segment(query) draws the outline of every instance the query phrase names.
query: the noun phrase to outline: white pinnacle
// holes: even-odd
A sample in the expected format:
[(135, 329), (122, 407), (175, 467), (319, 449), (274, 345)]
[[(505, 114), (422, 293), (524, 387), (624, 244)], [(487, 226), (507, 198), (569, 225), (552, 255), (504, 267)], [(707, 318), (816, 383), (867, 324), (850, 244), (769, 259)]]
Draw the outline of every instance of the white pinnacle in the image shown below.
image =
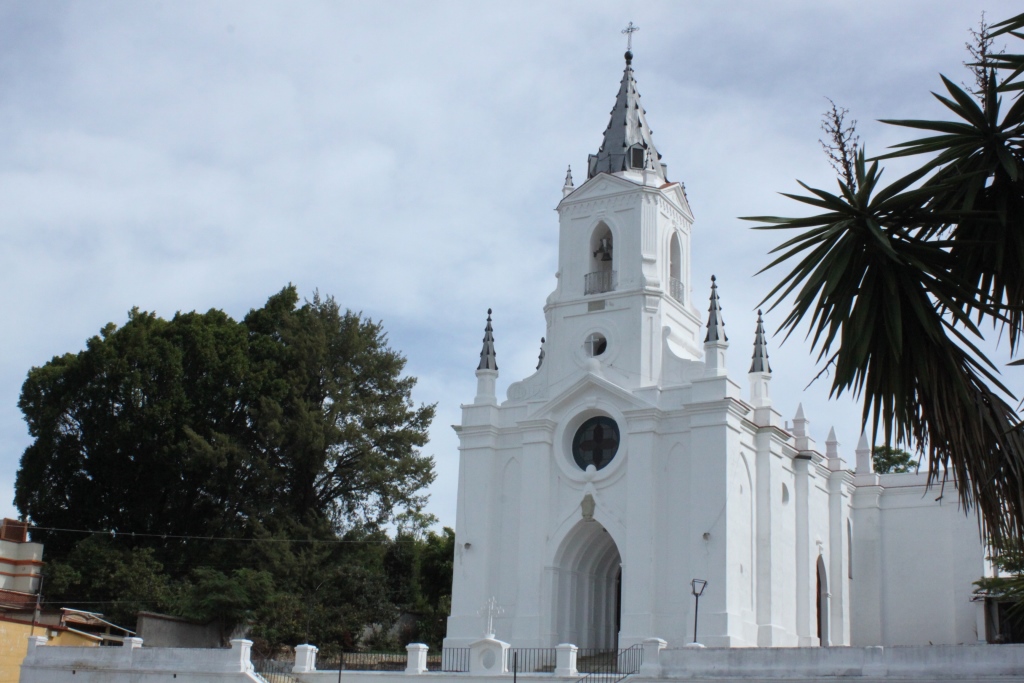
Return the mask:
[(567, 167), (567, 172), (564, 185), (563, 186), (563, 197), (567, 196), (574, 191), (574, 186), (572, 177), (571, 172), (571, 166)]

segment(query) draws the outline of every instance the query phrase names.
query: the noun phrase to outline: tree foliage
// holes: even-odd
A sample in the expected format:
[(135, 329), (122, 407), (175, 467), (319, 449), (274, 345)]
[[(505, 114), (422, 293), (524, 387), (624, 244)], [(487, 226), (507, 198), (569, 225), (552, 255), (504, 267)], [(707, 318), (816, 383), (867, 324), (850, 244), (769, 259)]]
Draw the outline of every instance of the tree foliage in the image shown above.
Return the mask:
[(134, 309), (124, 327), (107, 326), (80, 353), (61, 356), (29, 372), (19, 403), (34, 441), (25, 451), (17, 477), (15, 502), (20, 512), (39, 527), (117, 530), (172, 536), (252, 536), (305, 533), (320, 537), (357, 525), (380, 526), (400, 511), (422, 506), (421, 489), (433, 479), (432, 460), (416, 450), (425, 443), (434, 406), (413, 406), (410, 395), (415, 379), (401, 376), (405, 358), (388, 347), (381, 326), (318, 296), (300, 307), (295, 289), (289, 286), (238, 323), (219, 311), (178, 314), (170, 322)]
[[(884, 434), (885, 442), (919, 443), (932, 482), (952, 474), (964, 506), (977, 507), (989, 538), (1024, 538), (1024, 438), (1012, 395), (1001, 382), (995, 365), (978, 347), (984, 322), (1005, 332), (1012, 355), (1018, 351), (1024, 315), (1024, 102), (1023, 55), (995, 53), (989, 43), (984, 49), (985, 63), (971, 63), (986, 74), (977, 97), (942, 76), (945, 94), (934, 94), (953, 116), (951, 120), (888, 120), (890, 124), (927, 133), (897, 146), (893, 152), (869, 161), (862, 147), (856, 158), (853, 183), (840, 175), (837, 193), (802, 185), (808, 193), (785, 195), (821, 212), (804, 218), (755, 217), (763, 229), (792, 229), (800, 232), (772, 251), (778, 255), (766, 269), (789, 263), (792, 269), (767, 296), (776, 307), (793, 295), (793, 308), (782, 324), (787, 335), (806, 322), (820, 362), (831, 372), (833, 396), (850, 390), (863, 400), (863, 421)], [(923, 159), (914, 171), (884, 186), (879, 160), (910, 156)], [(1024, 14), (984, 30), (986, 41), (1004, 34), (1023, 39)]]
[(919, 463), (912, 459), (912, 455), (904, 450), (888, 446), (875, 446), (872, 450), (872, 455), (874, 471), (879, 474), (894, 473), (906, 473), (911, 471), (917, 467)]
[(997, 620), (999, 634), (988, 642), (1021, 642), (1021, 637), (1024, 627), (1024, 553), (1020, 544), (1011, 542), (1002, 547), (994, 549), (989, 558), (995, 571), (994, 576), (984, 577), (974, 582), (976, 594), (993, 600), (996, 603), (990, 606), (994, 613), (989, 617)]
[[(396, 540), (384, 534), (385, 525), (421, 513), (424, 487), (433, 480), (433, 459), (420, 453), (435, 406), (414, 404), (410, 395), (416, 379), (402, 375), (406, 359), (389, 347), (382, 326), (317, 295), (302, 304), (290, 285), (238, 322), (219, 310), (176, 314), (170, 321), (134, 309), (123, 326), (107, 325), (79, 353), (60, 356), (29, 372), (19, 401), (33, 441), (23, 455), (16, 481), (15, 506), (36, 528), (32, 539), (46, 543), (49, 596), (66, 604), (98, 605), (130, 627), (137, 609), (167, 610), (201, 620), (217, 619), (227, 631), (239, 623), (255, 621), (254, 634), (270, 644), (302, 639), (312, 629), (325, 638), (354, 643), (367, 623), (390, 623), (407, 606), (388, 595), (384, 560)], [(61, 530), (102, 531), (103, 535), (86, 536)]]

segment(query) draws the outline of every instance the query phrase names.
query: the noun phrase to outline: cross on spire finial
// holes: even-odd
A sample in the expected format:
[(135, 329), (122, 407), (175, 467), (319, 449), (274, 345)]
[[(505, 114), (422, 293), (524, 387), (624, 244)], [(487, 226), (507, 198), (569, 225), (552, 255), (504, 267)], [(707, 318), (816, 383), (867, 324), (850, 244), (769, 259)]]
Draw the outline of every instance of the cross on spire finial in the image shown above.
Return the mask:
[(632, 47), (631, 46), (632, 34), (640, 29), (636, 26), (630, 21), (627, 27), (620, 32), (627, 35), (627, 51), (631, 51)]

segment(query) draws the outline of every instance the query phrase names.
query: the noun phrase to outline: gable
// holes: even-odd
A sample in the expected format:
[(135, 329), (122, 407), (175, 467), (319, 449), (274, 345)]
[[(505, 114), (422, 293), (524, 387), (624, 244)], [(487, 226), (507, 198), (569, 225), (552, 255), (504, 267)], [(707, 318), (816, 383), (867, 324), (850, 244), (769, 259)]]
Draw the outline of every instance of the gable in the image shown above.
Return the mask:
[(601, 173), (586, 182), (563, 199), (559, 206), (620, 193), (634, 191), (643, 187), (635, 183), (606, 173)]
[(681, 182), (675, 182), (660, 188), (663, 195), (677, 207), (684, 215), (688, 221), (692, 224), (694, 220), (693, 215), (686, 196)]
[(557, 420), (570, 410), (585, 407), (611, 407), (621, 413), (633, 410), (640, 410), (654, 408), (651, 404), (605, 379), (592, 373), (586, 375), (549, 401), (535, 413), (531, 415), (531, 419), (546, 419)]

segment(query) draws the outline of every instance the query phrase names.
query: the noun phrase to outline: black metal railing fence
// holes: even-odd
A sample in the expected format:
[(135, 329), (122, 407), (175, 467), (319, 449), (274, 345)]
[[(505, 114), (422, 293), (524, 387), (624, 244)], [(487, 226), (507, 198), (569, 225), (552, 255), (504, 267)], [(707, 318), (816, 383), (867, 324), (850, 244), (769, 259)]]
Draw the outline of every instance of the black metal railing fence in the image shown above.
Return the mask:
[(315, 668), (319, 671), (351, 670), (356, 671), (404, 671), (407, 664), (407, 652), (343, 652), (330, 656), (322, 657), (318, 656)]
[[(465, 647), (463, 648), (443, 648), (440, 657), (440, 668), (436, 670), (447, 672), (468, 672), (470, 668), (470, 648)], [(428, 670), (435, 670), (430, 668), (430, 658), (428, 655)]]
[(553, 648), (509, 648), (507, 665), (510, 672), (527, 673), (551, 673), (555, 670), (557, 658), (557, 650)]
[[(581, 648), (577, 650), (576, 669), (581, 674), (586, 674), (577, 683), (615, 683), (626, 676), (637, 672), (642, 662), (642, 647), (637, 645), (622, 651), (602, 648)], [(404, 671), (408, 662), (406, 652), (341, 652), (333, 655), (319, 656), (315, 664), (318, 671)], [(553, 673), (557, 663), (557, 648), (510, 648), (507, 662), (509, 673)], [(468, 672), (470, 667), (470, 648), (444, 648), (440, 653), (427, 655), (427, 671), (457, 673)], [(269, 658), (253, 658), (254, 671), (269, 683), (292, 683), (296, 680), (292, 673), (295, 661)]]
[[(404, 671), (407, 665), (408, 652), (341, 652), (336, 654), (318, 656), (315, 667), (319, 671)], [(444, 648), (440, 653), (427, 655), (427, 671), (460, 672), (469, 672), (470, 648)]]
[(255, 673), (261, 677), (267, 683), (294, 683), (296, 680), (292, 674), (294, 665), (294, 661), (263, 658), (251, 659)]
[(581, 673), (587, 673), (576, 683), (616, 683), (628, 676), (638, 672), (643, 662), (643, 649), (641, 645), (635, 645), (619, 652), (609, 651), (584, 655), (582, 663), (580, 655), (584, 650), (577, 653), (577, 670)]
[(576, 668), (579, 673), (589, 673), (597, 671), (604, 671), (614, 666), (620, 651), (616, 649), (600, 648), (578, 648), (577, 653)]

